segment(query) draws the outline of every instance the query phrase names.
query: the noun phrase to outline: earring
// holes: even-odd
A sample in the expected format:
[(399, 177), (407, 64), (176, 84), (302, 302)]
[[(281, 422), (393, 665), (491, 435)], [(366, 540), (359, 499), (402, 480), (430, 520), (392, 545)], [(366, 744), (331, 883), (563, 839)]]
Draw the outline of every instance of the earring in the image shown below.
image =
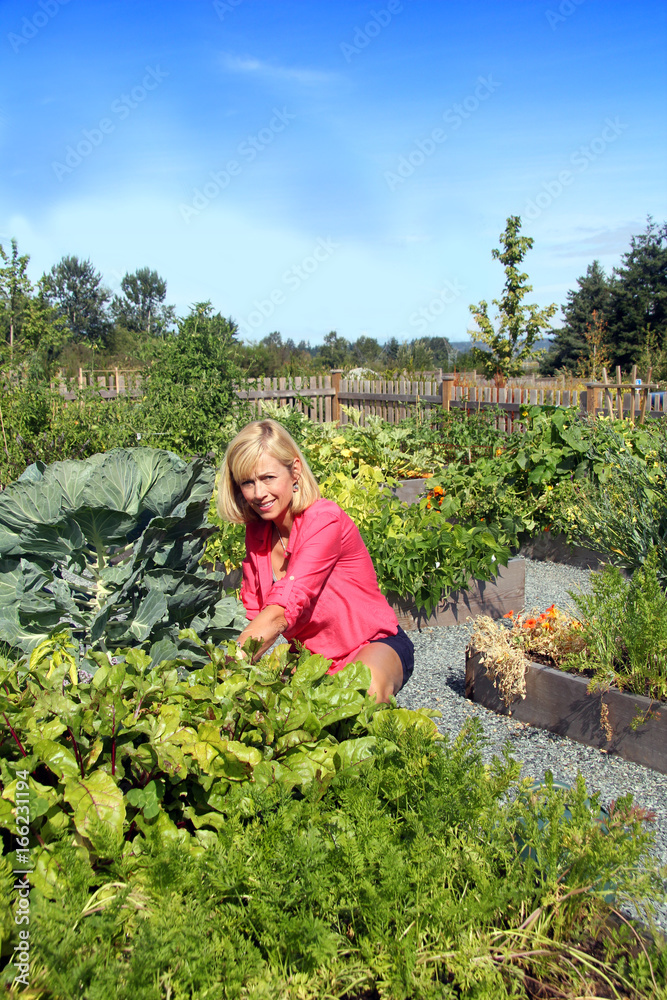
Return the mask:
[(299, 491), (299, 487), (298, 482), (294, 482), (293, 487), (293, 493), (297, 493)]

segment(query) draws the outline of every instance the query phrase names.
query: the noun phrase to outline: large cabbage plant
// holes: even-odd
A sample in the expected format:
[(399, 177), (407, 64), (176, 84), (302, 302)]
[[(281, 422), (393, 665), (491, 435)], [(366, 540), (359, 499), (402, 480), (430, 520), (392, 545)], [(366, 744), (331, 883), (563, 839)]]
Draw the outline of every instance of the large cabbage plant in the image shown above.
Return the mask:
[(27, 654), (54, 631), (68, 629), (81, 645), (109, 650), (130, 644), (153, 645), (153, 659), (171, 655), (180, 630), (188, 627), (216, 642), (237, 636), (245, 617), (238, 601), (222, 592), (221, 574), (207, 573), (198, 565), (207, 539), (215, 529), (206, 518), (216, 473), (199, 460), (188, 463), (169, 451), (145, 448), (117, 449), (82, 460), (33, 464), (0, 495), (0, 641)]

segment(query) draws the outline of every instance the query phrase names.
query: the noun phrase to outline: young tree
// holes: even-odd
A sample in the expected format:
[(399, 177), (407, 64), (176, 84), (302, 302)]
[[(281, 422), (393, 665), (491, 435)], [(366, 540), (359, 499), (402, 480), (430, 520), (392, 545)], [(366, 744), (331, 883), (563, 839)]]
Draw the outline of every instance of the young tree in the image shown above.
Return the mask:
[(611, 346), (613, 363), (628, 368), (637, 361), (646, 345), (647, 337), (653, 342), (653, 349), (660, 351), (667, 349), (667, 222), (657, 226), (649, 216), (645, 232), (631, 239), (631, 249), (623, 255), (621, 266), (614, 269), (611, 293), (609, 328), (609, 341)]
[(190, 314), (180, 321), (177, 334), (156, 342), (157, 356), (148, 370), (146, 380), (146, 411), (150, 412), (153, 425), (160, 425), (165, 447), (171, 447), (181, 452), (204, 454), (209, 450), (211, 440), (219, 433), (221, 424), (239, 406), (236, 391), (243, 379), (237, 360), (237, 324), (218, 313), (214, 314), (210, 301), (193, 304)]
[(22, 322), (21, 338), (23, 350), (31, 352), (31, 366), (34, 371), (40, 371), (42, 376), (49, 377), (57, 363), (60, 352), (71, 336), (64, 318), (49, 304), (40, 288), (36, 294), (29, 299)]
[(434, 359), (432, 350), (430, 346), (430, 339), (422, 338), (413, 341), (411, 345), (413, 364), (414, 371), (424, 371), (433, 369), (434, 365)]
[(607, 339), (607, 324), (603, 317), (597, 314), (597, 310), (593, 310), (591, 322), (587, 325), (584, 335), (586, 347), (579, 360), (577, 367), (577, 375), (590, 381), (601, 381), (603, 376), (603, 369), (610, 370), (611, 363)]
[(41, 286), (48, 301), (66, 321), (74, 340), (105, 344), (110, 327), (106, 307), (111, 294), (102, 284), (102, 279), (89, 260), (80, 261), (77, 256), (66, 256), (41, 278)]
[(19, 332), (32, 292), (32, 285), (26, 273), (28, 263), (30, 258), (28, 254), (19, 255), (17, 240), (11, 239), (11, 256), (0, 243), (0, 258), (4, 265), (0, 269), (0, 298), (8, 327), (8, 339), (10, 358), (13, 357), (15, 340)]
[(564, 326), (556, 331), (551, 345), (540, 361), (540, 374), (550, 375), (559, 370), (576, 371), (588, 355), (588, 339), (586, 335), (596, 313), (596, 323), (608, 323), (611, 310), (611, 283), (597, 259), (587, 268), (586, 275), (577, 279), (578, 289), (567, 291), (567, 303), (562, 309), (565, 320)]
[(506, 230), (499, 236), (503, 249), (492, 249), (492, 256), (504, 265), (506, 278), (502, 298), (491, 300), (498, 307), (497, 330), (489, 319), (487, 302), (483, 300), (477, 305), (471, 305), (470, 309), (480, 330), (470, 331), (471, 337), (489, 346), (490, 352), (479, 352), (478, 359), (488, 377), (499, 376), (503, 379), (521, 374), (524, 362), (534, 356), (533, 345), (543, 332), (550, 328), (550, 320), (557, 308), (557, 304), (552, 304), (541, 310), (535, 305), (523, 304), (523, 300), (533, 287), (527, 283), (528, 275), (517, 270), (526, 253), (533, 245), (533, 238), (518, 236), (522, 220), (517, 216), (510, 216), (507, 221)]
[(151, 335), (163, 335), (176, 319), (174, 307), (164, 305), (167, 288), (166, 281), (155, 271), (146, 267), (137, 269), (133, 274), (126, 273), (121, 282), (122, 296), (115, 295), (110, 308), (115, 321), (126, 329)]

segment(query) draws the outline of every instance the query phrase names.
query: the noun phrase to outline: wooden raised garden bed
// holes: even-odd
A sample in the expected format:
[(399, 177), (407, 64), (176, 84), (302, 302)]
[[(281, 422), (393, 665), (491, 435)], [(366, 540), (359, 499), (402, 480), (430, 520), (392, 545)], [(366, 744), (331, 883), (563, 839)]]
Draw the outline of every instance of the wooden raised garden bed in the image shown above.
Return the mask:
[(429, 616), (423, 608), (418, 608), (411, 597), (402, 597), (391, 593), (386, 596), (397, 616), (400, 626), (406, 631), (428, 626), (449, 626), (464, 623), (471, 617), (483, 614), (498, 618), (512, 609), (523, 607), (525, 591), (525, 560), (517, 557), (510, 560), (507, 567), (500, 566), (498, 576), (492, 581), (472, 580), (467, 589), (450, 593)]
[[(502, 715), (510, 715), (515, 719), (646, 766), (667, 774), (667, 704), (612, 688), (603, 694), (599, 692), (589, 693), (587, 678), (535, 663), (528, 663), (526, 669), (526, 698), (514, 700), (509, 707), (503, 703), (492, 679), (488, 677), (480, 655), (466, 650), (466, 697)], [(606, 707), (606, 728), (602, 723), (602, 701)], [(632, 723), (639, 715), (644, 721), (633, 730)]]

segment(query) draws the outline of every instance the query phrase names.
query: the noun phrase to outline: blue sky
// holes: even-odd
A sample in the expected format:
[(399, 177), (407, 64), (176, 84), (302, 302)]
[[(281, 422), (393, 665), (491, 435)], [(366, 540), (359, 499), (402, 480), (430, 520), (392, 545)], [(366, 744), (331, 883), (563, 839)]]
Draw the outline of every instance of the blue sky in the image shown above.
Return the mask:
[(207, 300), (238, 322), (244, 338), (255, 340), (276, 329), (286, 337), (318, 343), (332, 329), (349, 339), (442, 335), (464, 340), (472, 321), (468, 305), (501, 294), (503, 269), (490, 255), (510, 214), (522, 216), (522, 233), (536, 240), (524, 263), (534, 288), (530, 301), (560, 304), (595, 257), (610, 271), (651, 214), (659, 223), (667, 219), (667, 72), (665, 58), (667, 11), (657, 0), (623, 3), (612, 0), (480, 0), (473, 5), (425, 0), (159, 0), (6, 0), (0, 4), (0, 142), (4, 161), (0, 194), (0, 239), (18, 238), (34, 280), (67, 253), (91, 259), (113, 291), (125, 272), (149, 265), (168, 281), (168, 299), (183, 315), (193, 301)]

